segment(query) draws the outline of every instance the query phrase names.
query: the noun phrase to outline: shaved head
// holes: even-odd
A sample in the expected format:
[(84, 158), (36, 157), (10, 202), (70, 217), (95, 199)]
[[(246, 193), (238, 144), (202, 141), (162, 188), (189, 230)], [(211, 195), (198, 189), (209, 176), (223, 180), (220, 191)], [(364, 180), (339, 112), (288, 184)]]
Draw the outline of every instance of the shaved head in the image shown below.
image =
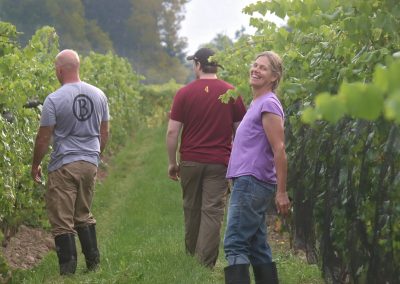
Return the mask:
[(68, 49), (66, 49), (62, 51), (56, 56), (56, 65), (67, 69), (72, 70), (79, 68), (80, 62), (80, 60), (78, 54), (74, 50)]
[(76, 51), (69, 49), (65, 49), (58, 54), (55, 59), (55, 65), (56, 75), (61, 84), (76, 82), (80, 81), (79, 76), (79, 71), (80, 61), (79, 56)]

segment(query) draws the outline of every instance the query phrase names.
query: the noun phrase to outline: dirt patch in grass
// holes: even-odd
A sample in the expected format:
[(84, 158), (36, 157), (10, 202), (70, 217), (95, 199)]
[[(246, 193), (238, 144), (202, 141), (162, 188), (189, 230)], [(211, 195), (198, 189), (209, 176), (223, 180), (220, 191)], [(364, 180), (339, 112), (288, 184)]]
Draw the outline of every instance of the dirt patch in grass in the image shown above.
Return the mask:
[(30, 269), (40, 262), (47, 253), (55, 248), (54, 241), (50, 233), (42, 229), (32, 228), (22, 225), (19, 228), (16, 234), (6, 242), (2, 249), (2, 253), (8, 264), (12, 269)]

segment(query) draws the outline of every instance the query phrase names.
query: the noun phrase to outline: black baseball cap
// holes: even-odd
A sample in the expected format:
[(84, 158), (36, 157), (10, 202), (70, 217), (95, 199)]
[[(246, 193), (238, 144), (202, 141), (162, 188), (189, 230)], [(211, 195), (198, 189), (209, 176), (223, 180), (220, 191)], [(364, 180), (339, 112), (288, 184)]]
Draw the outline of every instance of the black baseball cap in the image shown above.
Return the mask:
[(201, 48), (197, 51), (196, 51), (194, 55), (187, 56), (186, 60), (192, 60), (197, 61), (201, 63), (201, 65), (206, 66), (206, 65), (211, 66), (217, 66), (223, 68), (223, 67), (216, 62), (214, 61), (209, 62), (209, 57), (213, 56), (215, 53), (212, 49), (208, 48)]

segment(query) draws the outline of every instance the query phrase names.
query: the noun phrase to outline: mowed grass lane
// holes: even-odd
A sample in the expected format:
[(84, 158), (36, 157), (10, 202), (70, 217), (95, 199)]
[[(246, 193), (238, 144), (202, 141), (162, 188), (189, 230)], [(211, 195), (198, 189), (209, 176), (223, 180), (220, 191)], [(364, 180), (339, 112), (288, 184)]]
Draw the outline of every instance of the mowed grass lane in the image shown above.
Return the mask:
[[(195, 284), (224, 283), (223, 268), (226, 264), (223, 258), (222, 246), (216, 268), (212, 271), (200, 266), (194, 258), (187, 255), (184, 250), (183, 214), (182, 210), (181, 191), (178, 183), (172, 181), (167, 178), (167, 159), (165, 147), (165, 127), (151, 129), (143, 129), (136, 134), (110, 163), (108, 176), (105, 181), (97, 185), (93, 209), (97, 222), (97, 232), (101, 258), (101, 268), (93, 273), (86, 273), (84, 259), (77, 239), (78, 257), (78, 268), (76, 274), (70, 277), (59, 277), (58, 272), (58, 264), (55, 252), (51, 252), (38, 267), (29, 271), (15, 272), (12, 283), (156, 283), (165, 284), (170, 283)], [(276, 253), (277, 259), (283, 264), (278, 266), (282, 283), (320, 283), (318, 268), (307, 265), (286, 251)]]

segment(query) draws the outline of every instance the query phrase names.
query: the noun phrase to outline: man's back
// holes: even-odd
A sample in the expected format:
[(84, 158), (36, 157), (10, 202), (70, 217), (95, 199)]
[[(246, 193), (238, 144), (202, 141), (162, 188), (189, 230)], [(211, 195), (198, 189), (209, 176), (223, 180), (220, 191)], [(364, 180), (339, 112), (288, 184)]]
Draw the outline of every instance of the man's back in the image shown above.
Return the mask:
[(245, 108), (241, 99), (233, 100), (227, 104), (221, 102), (219, 97), (230, 89), (233, 89), (233, 86), (219, 79), (200, 79), (192, 82), (178, 91), (175, 97), (171, 112), (171, 119), (183, 123), (183, 128), (181, 145), (180, 150), (182, 160), (209, 163), (214, 163), (227, 164), (230, 152), (233, 129), (233, 123), (241, 120), (245, 112)]
[(107, 99), (101, 90), (91, 85), (84, 82), (77, 82), (64, 85), (55, 92), (48, 96), (45, 101), (41, 120), (41, 126), (55, 126), (54, 133), (53, 150), (49, 167), (50, 171), (58, 168), (64, 164), (79, 160), (87, 161), (97, 165), (100, 148), (100, 125), (102, 121), (108, 120), (108, 114)]

